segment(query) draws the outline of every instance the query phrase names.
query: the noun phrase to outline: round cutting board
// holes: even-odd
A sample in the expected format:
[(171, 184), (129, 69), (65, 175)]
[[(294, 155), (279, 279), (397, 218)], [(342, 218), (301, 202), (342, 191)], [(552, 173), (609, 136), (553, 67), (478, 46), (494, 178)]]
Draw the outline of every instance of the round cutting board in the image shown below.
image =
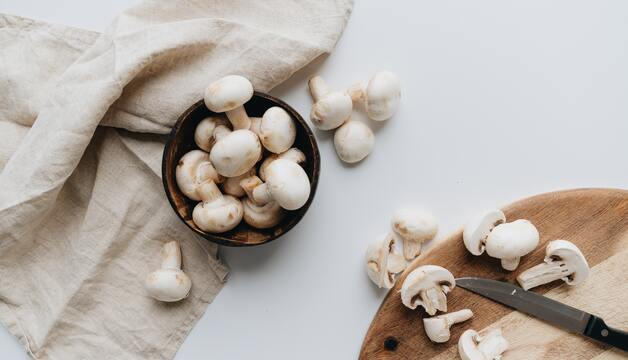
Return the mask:
[(503, 209), (508, 222), (518, 219), (530, 219), (538, 229), (541, 237), (539, 246), (531, 253), (523, 257), (518, 268), (514, 272), (503, 271), (498, 260), (485, 255), (473, 256), (463, 246), (461, 229), (413, 261), (399, 278), (382, 303), (365, 337), (359, 359), (457, 359), (457, 340), (465, 329), (481, 330), (500, 326), (511, 347), (504, 354), (504, 359), (613, 359), (628, 358), (628, 354), (578, 335), (572, 334), (457, 287), (448, 296), (448, 312), (469, 308), (474, 312), (474, 317), (467, 322), (451, 326), (451, 340), (443, 344), (432, 343), (424, 333), (422, 319), (426, 314), (422, 308), (414, 311), (402, 306), (399, 290), (407, 274), (420, 265), (431, 264), (443, 266), (451, 271), (455, 277), (474, 276), (516, 283), (516, 276), (522, 271), (543, 261), (546, 242), (556, 239), (566, 239), (577, 245), (586, 257), (591, 268), (590, 277), (580, 286), (569, 286), (559, 281), (536, 288), (533, 291), (602, 317), (612, 327), (628, 330), (628, 191), (609, 189), (580, 189), (543, 194), (516, 202)]

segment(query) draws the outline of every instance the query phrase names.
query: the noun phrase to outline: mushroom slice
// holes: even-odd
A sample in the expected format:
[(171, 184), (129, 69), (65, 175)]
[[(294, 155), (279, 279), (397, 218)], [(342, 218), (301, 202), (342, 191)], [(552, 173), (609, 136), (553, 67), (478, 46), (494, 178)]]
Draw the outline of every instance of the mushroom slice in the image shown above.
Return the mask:
[(279, 159), (283, 159), (295, 162), (295, 163), (300, 164), (304, 163), (306, 159), (305, 155), (302, 151), (297, 148), (291, 148), (286, 151), (280, 154), (271, 154), (264, 159), (259, 168), (259, 176), (264, 182), (266, 179), (266, 175), (265, 177), (266, 170), (272, 161)]
[(404, 256), (407, 260), (411, 260), (415, 258), (420, 254), (422, 243), (434, 238), (438, 230), (438, 226), (435, 218), (431, 213), (422, 210), (405, 208), (397, 211), (393, 216), (391, 222), (391, 226), (396, 235), (403, 239), (403, 248)]
[(459, 337), (458, 348), (459, 355), (462, 360), (500, 360), (503, 353), (508, 349), (509, 345), (508, 341), (503, 336), (500, 327), (486, 332), (485, 336), (482, 336), (472, 329), (466, 331)]
[(353, 163), (361, 161), (371, 153), (374, 147), (374, 135), (371, 129), (365, 123), (358, 121), (350, 120), (337, 129), (334, 135), (334, 145), (339, 158), (346, 163)]
[(413, 270), (405, 279), (402, 285), (401, 292), (402, 303), (407, 307), (411, 309), (415, 309), (419, 306), (423, 306), (429, 315), (434, 315), (439, 310), (443, 312), (447, 312), (447, 303), (446, 294), (450, 292), (455, 286), (455, 280), (452, 274), (446, 269), (442, 267), (434, 265), (423, 265)]
[(173, 302), (181, 300), (187, 297), (190, 291), (192, 284), (190, 278), (181, 269), (181, 252), (179, 243), (176, 241), (171, 241), (163, 245), (160, 254), (162, 260), (161, 268), (149, 274), (145, 281), (145, 288), (150, 295), (157, 300), (167, 302)]
[(501, 211), (496, 209), (485, 211), (474, 218), (464, 227), (463, 235), (463, 239), (465, 246), (470, 253), (477, 256), (481, 255), (485, 249), (485, 243), (488, 236), (494, 227), (505, 222), (506, 220), (504, 213)]
[(176, 167), (175, 174), (176, 181), (179, 188), (184, 195), (192, 200), (199, 201), (200, 197), (197, 191), (202, 184), (208, 181), (213, 181), (219, 183), (225, 179), (216, 171), (209, 158), (209, 154), (201, 150), (192, 150), (181, 157)]
[(239, 199), (229, 195), (223, 195), (215, 183), (210, 181), (205, 183), (199, 188), (199, 192), (202, 202), (196, 205), (193, 211), (192, 216), (193, 221), (201, 230), (212, 233), (219, 233), (231, 230), (239, 224), (243, 216), (243, 208)]
[(252, 118), (251, 130), (257, 134), (263, 146), (269, 151), (276, 154), (282, 153), (288, 150), (294, 143), (296, 136), (296, 128), (292, 117), (281, 107), (274, 106), (270, 108), (264, 113), (262, 118)]
[(560, 279), (569, 285), (577, 285), (583, 282), (589, 276), (589, 266), (584, 256), (576, 245), (566, 240), (554, 240), (549, 242), (546, 248), (546, 254), (544, 262), (525, 271), (520, 274), (517, 279), (522, 288), (526, 290)]
[(539, 242), (539, 234), (536, 228), (530, 221), (521, 219), (510, 223), (501, 224), (495, 227), (490, 233), (486, 241), (486, 251), (489, 256), (501, 259), (501, 264), (504, 269), (511, 271), (516, 269), (520, 261), (520, 257), (529, 253), (537, 247)]
[(233, 130), (244, 129), (250, 129), (251, 121), (246, 112), (243, 105), (250, 100), (254, 92), (251, 82), (243, 76), (235, 75), (228, 75), (210, 84), (205, 90), (204, 99), (205, 105), (212, 111), (219, 113), (225, 112), (228, 118), (233, 125)]
[(363, 103), (366, 109), (367, 116), (373, 120), (379, 121), (383, 121), (392, 117), (397, 110), (401, 95), (400, 82), (398, 76), (387, 70), (377, 72), (370, 80), (365, 90), (360, 84), (355, 85), (348, 90), (349, 95), (355, 103)]
[(220, 138), (214, 145), (210, 154), (210, 160), (216, 169), (218, 173), (226, 177), (235, 177), (243, 174), (249, 171), (261, 157), (262, 152), (262, 148), (257, 135), (250, 130), (240, 129), (220, 137)]
[(447, 342), (450, 338), (450, 327), (455, 324), (463, 322), (469, 319), (473, 316), (473, 312), (468, 309), (464, 309), (458, 311), (423, 319), (424, 327), (426, 333), (430, 340), (437, 343), (442, 343)]
[(406, 266), (406, 262), (401, 254), (397, 253), (398, 249), (396, 245), (396, 241), (392, 234), (387, 234), (377, 241), (369, 245), (366, 252), (367, 272), (370, 279), (380, 288), (392, 288), (396, 280), (396, 276), (404, 270)]
[(351, 98), (347, 93), (336, 91), (330, 92), (324, 80), (319, 76), (314, 76), (309, 79), (308, 83), (308, 87), (314, 101), (310, 114), (310, 118), (314, 125), (321, 130), (330, 130), (338, 127), (350, 119), (353, 108), (353, 103)]
[(228, 125), (227, 121), (223, 118), (218, 116), (212, 116), (205, 118), (196, 126), (194, 134), (194, 140), (198, 147), (207, 152), (210, 152), (212, 147), (215, 142), (215, 135), (214, 131), (219, 125), (226, 126)]

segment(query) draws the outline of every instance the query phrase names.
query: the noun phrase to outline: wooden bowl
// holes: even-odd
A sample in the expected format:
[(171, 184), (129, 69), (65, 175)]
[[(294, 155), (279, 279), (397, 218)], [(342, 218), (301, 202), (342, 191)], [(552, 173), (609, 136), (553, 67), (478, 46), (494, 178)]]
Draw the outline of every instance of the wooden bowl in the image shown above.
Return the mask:
[(214, 234), (205, 232), (198, 228), (192, 219), (192, 212), (197, 202), (189, 199), (179, 190), (175, 177), (175, 171), (178, 161), (185, 153), (198, 148), (194, 141), (194, 132), (197, 125), (203, 118), (217, 114), (206, 108), (203, 100), (198, 101), (182, 114), (174, 125), (164, 150), (162, 164), (162, 180), (167, 197), (174, 211), (185, 224), (195, 232), (206, 239), (219, 244), (229, 246), (251, 246), (263, 244), (273, 240), (286, 233), (296, 225), (306, 213), (315, 195), (320, 171), (320, 155), (315, 138), (310, 128), (299, 114), (291, 107), (284, 102), (270, 95), (256, 91), (250, 101), (245, 104), (245, 108), (250, 117), (261, 117), (268, 108), (275, 106), (281, 107), (291, 115), (295, 122), (297, 132), (295, 142), (293, 146), (301, 150), (306, 155), (306, 161), (302, 165), (309, 178), (311, 186), (311, 192), (308, 200), (302, 208), (294, 211), (287, 211), (283, 220), (275, 227), (268, 229), (257, 229), (250, 226), (243, 221), (234, 229), (227, 232)]

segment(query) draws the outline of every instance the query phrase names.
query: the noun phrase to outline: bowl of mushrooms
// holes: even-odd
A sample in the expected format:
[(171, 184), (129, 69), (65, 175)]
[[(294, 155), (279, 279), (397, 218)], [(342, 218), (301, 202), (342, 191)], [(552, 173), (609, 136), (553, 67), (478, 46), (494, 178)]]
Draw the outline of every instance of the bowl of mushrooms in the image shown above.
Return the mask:
[(162, 163), (162, 178), (166, 194), (174, 211), (187, 226), (202, 237), (216, 243), (228, 246), (248, 246), (259, 245), (276, 239), (294, 227), (305, 214), (315, 195), (320, 169), (320, 156), (314, 135), (302, 117), (286, 103), (270, 95), (255, 90), (247, 78), (236, 75), (229, 75), (214, 82), (207, 87), (203, 99), (194, 104), (179, 117), (172, 130), (164, 151)]

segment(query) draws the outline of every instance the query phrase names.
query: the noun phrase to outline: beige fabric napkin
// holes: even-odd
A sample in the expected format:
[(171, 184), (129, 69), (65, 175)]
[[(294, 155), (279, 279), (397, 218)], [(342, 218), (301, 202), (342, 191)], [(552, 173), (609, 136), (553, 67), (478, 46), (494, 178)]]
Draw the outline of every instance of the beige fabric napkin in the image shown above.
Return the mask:
[[(222, 286), (228, 269), (218, 260), (216, 246), (194, 236), (175, 216), (165, 198), (159, 176), (164, 136), (181, 112), (201, 97), (203, 88), (211, 81), (228, 74), (241, 74), (251, 79), (257, 89), (268, 90), (323, 53), (331, 50), (344, 28), (352, 6), (352, 0), (253, 1), (189, 0), (181, 1), (145, 1), (121, 14), (102, 34), (0, 14), (0, 212), (0, 321), (17, 337), (32, 357), (40, 359), (170, 359)], [(159, 266), (158, 252), (163, 242), (177, 238), (182, 244), (184, 269), (192, 277), (193, 287), (189, 299), (175, 304), (159, 303), (147, 297), (142, 286), (145, 275)]]

